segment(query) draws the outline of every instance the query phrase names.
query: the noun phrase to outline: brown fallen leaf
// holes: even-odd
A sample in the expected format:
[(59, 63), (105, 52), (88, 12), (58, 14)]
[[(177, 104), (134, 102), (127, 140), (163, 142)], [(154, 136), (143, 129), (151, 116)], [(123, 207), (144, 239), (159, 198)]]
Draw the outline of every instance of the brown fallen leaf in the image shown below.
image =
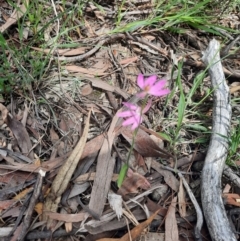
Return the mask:
[(1, 218), (14, 217), (18, 217), (20, 213), (20, 206), (16, 206), (18, 207), (14, 207), (10, 209), (6, 212), (4, 212), (1, 216)]
[(56, 144), (59, 139), (59, 136), (58, 135), (52, 127), (50, 130), (50, 135), (51, 141), (53, 145)]
[(180, 177), (180, 182), (178, 195), (178, 199), (179, 213), (181, 217), (185, 217), (186, 215), (186, 207), (187, 209), (186, 202), (185, 191), (183, 187), (182, 179)]
[(67, 65), (69, 66), (65, 66), (66, 70), (71, 71), (69, 72), (82, 73), (88, 75), (89, 77), (100, 76), (106, 75), (105, 71), (110, 67), (106, 66), (105, 68), (99, 69), (91, 68), (87, 69), (79, 66), (73, 65)]
[(120, 95), (125, 99), (128, 99), (129, 95), (125, 92), (119, 88), (111, 85), (106, 82), (101, 80), (101, 79), (94, 78), (87, 76), (80, 76), (83, 77), (88, 80), (91, 81), (93, 87), (99, 88), (104, 90), (114, 92)]
[(43, 213), (45, 214), (45, 215), (52, 219), (60, 221), (69, 222), (79, 222), (84, 220), (86, 216), (87, 213), (85, 212), (80, 213), (76, 214), (69, 214), (59, 213), (47, 211)]
[(21, 122), (17, 121), (14, 117), (10, 117), (10, 115), (7, 115), (6, 122), (6, 123), (13, 133), (23, 154), (27, 156), (33, 161), (34, 158), (33, 153), (31, 150), (32, 149), (32, 145), (30, 139), (30, 138), (26, 129), (22, 124)]
[(125, 198), (127, 194), (133, 193), (137, 193), (139, 188), (141, 188), (145, 190), (149, 189), (151, 186), (147, 179), (143, 176), (140, 174), (136, 172), (134, 172), (129, 168), (127, 173), (127, 177), (124, 180), (121, 186), (118, 191), (118, 195), (119, 194), (123, 196), (123, 198)]
[(151, 224), (151, 223), (158, 213), (158, 211), (157, 211), (145, 221), (141, 223), (137, 226), (133, 228), (130, 232), (131, 233), (126, 233), (122, 238), (118, 239), (108, 238), (98, 239), (97, 241), (129, 241), (133, 241), (137, 239), (142, 233), (147, 226)]
[(10, 240), (11, 241), (17, 241), (23, 229), (23, 223), (21, 223), (17, 228), (14, 233)]
[(3, 121), (5, 122), (6, 118), (7, 120), (8, 111), (6, 107), (2, 104), (0, 102), (0, 109)]
[(90, 155), (92, 156), (96, 154), (98, 152), (102, 145), (104, 140), (104, 135), (102, 134), (98, 136), (86, 143), (85, 148), (84, 146), (84, 150), (81, 157), (81, 160), (85, 158)]
[[(14, 163), (14, 166), (0, 164), (0, 169), (9, 170), (15, 170), (13, 171), (20, 170), (22, 171), (38, 173), (40, 169), (47, 172), (52, 170), (61, 166), (71, 153), (72, 152), (69, 152), (64, 155), (63, 156), (52, 159), (49, 160), (42, 163), (41, 166), (37, 166), (35, 163), (31, 164)], [(81, 157), (80, 160), (84, 159), (86, 156), (91, 155), (95, 155), (99, 150), (100, 149), (104, 139), (104, 135), (101, 135), (96, 137), (88, 142), (87, 142)], [(94, 148), (91, 147), (95, 146), (94, 147)]]
[(29, 180), (35, 179), (35, 175), (31, 174), (27, 172), (20, 171), (10, 172), (7, 170), (0, 169), (0, 183), (7, 183), (9, 188), (17, 185), (20, 184), (25, 183), (27, 181), (31, 181)]
[(145, 161), (143, 157), (142, 158), (142, 154), (141, 156), (137, 151), (134, 151), (134, 155), (136, 162), (136, 166), (143, 169), (145, 173), (147, 173), (147, 169)]
[(112, 176), (115, 162), (115, 153), (111, 154), (111, 151), (112, 147), (116, 134), (115, 127), (117, 123), (118, 119), (117, 115), (115, 115), (112, 120), (112, 122), (108, 132), (105, 136), (102, 147), (101, 148), (98, 156), (97, 163), (96, 175), (92, 189), (91, 196), (89, 204), (89, 208), (100, 216), (101, 216), (104, 208), (107, 195), (109, 191)]
[(146, 205), (150, 212), (156, 212), (158, 209), (158, 214), (162, 216), (163, 217), (165, 217), (167, 213), (168, 210), (160, 205), (153, 201), (149, 198), (147, 196)]
[(23, 113), (21, 123), (22, 123), (24, 127), (26, 127), (27, 117), (28, 117), (29, 109), (26, 103), (24, 103), (24, 108), (25, 106)]
[(165, 225), (165, 241), (177, 241), (179, 240), (178, 229), (177, 222), (175, 214), (176, 211), (177, 197), (174, 197), (172, 200), (171, 205), (170, 205), (166, 216)]
[[(157, 145), (146, 132), (139, 128), (137, 134), (135, 138), (134, 144), (133, 146), (135, 150), (139, 152), (143, 157), (158, 157), (167, 158), (172, 157), (172, 155), (166, 151), (157, 146)], [(129, 126), (125, 127), (121, 127), (120, 131), (124, 138), (128, 141), (131, 146), (133, 142), (133, 132)]]
[(90, 84), (88, 84), (84, 85), (82, 88), (81, 86), (80, 92), (81, 90), (81, 95), (86, 96), (92, 93), (93, 91), (93, 90)]
[(73, 49), (60, 49), (54, 50), (54, 51), (53, 53), (53, 49), (45, 49), (34, 47), (32, 47), (30, 48), (38, 51), (41, 52), (48, 54), (51, 53), (56, 54), (62, 56), (72, 56), (79, 55), (85, 53), (88, 48), (86, 47), (81, 47)]
[(0, 211), (6, 209), (7, 209), (17, 201), (15, 200), (11, 200), (13, 199), (9, 200), (0, 201)]
[(122, 65), (129, 64), (137, 61), (138, 59), (138, 57), (136, 56), (134, 57), (122, 59), (119, 63)]
[(229, 193), (227, 194), (223, 194), (223, 198), (225, 199), (227, 204), (240, 207), (240, 195), (236, 193)]
[(29, 0), (25, 0), (23, 4), (17, 6), (14, 12), (15, 13), (11, 15), (6, 22), (6, 23), (3, 24), (0, 28), (0, 32), (2, 33), (12, 25), (16, 23), (18, 19), (19, 19), (24, 15), (26, 11), (28, 6)]
[[(76, 183), (83, 183), (87, 181), (93, 181), (95, 179), (96, 173), (94, 172), (90, 173), (86, 173), (79, 176), (73, 181)], [(111, 181), (114, 182), (116, 182), (118, 178), (119, 175), (117, 174), (113, 174)]]
[(232, 95), (235, 91), (236, 92), (240, 90), (240, 86), (235, 86), (230, 88), (230, 92)]
[(45, 211), (57, 212), (58, 205), (61, 199), (61, 196), (66, 189), (69, 182), (75, 170), (80, 158), (81, 158), (84, 148), (86, 144), (87, 136), (89, 128), (90, 122), (91, 110), (88, 114), (87, 120), (85, 126), (83, 133), (79, 141), (75, 147), (73, 151), (66, 161), (61, 167), (53, 181), (50, 193), (48, 195), (44, 204), (43, 220), (47, 220), (47, 227), (53, 229), (55, 225), (55, 222), (46, 215), (45, 216)]
[(65, 229), (67, 233), (71, 232), (73, 227), (72, 222), (67, 222), (64, 224), (65, 228)]
[(0, 164), (0, 169), (11, 170), (19, 170), (29, 172), (33, 173), (31, 172), (37, 173), (41, 169), (45, 171), (50, 171), (45, 168), (41, 167), (40, 167), (34, 164), (27, 164), (15, 163), (14, 166), (6, 165), (4, 165)]
[(33, 190), (33, 187), (29, 187), (23, 190), (12, 199), (16, 200), (21, 200), (22, 199), (29, 193)]
[(179, 182), (178, 180), (171, 171), (166, 170), (162, 169), (162, 164), (158, 163), (156, 160), (152, 160), (151, 165), (152, 168), (154, 169), (164, 177), (164, 180), (167, 184), (169, 186), (176, 192), (178, 192), (179, 188)]

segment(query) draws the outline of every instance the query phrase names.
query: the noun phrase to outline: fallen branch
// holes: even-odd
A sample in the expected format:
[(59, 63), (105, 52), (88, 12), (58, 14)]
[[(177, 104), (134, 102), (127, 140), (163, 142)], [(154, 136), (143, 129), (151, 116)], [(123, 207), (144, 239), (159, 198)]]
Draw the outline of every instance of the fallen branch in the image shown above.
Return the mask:
[(236, 174), (235, 174), (231, 168), (226, 165), (224, 167), (223, 173), (233, 184), (239, 188), (240, 188), (240, 177)]
[(209, 72), (214, 90), (213, 119), (212, 132), (211, 139), (205, 161), (204, 167), (202, 173), (202, 178), (201, 193), (202, 203), (205, 219), (211, 236), (213, 241), (236, 241), (236, 237), (231, 229), (226, 213), (222, 199), (221, 182), (222, 173), (227, 155), (228, 147), (228, 139), (230, 127), (231, 113), (230, 98), (229, 89), (225, 81), (225, 78), (220, 60), (220, 45), (214, 38), (210, 43), (202, 58), (205, 64), (209, 66)]
[(35, 206), (39, 196), (41, 192), (43, 181), (44, 175), (45, 177), (45, 172), (41, 170), (40, 170), (38, 175), (34, 190), (25, 216), (22, 223), (22, 228), (20, 233), (18, 237), (18, 241), (23, 240), (24, 240), (25, 237), (27, 233), (31, 223), (31, 220), (34, 209)]
[(203, 215), (199, 205), (197, 201), (188, 184), (186, 180), (183, 175), (179, 172), (178, 171), (178, 176), (182, 179), (183, 183), (184, 186), (195, 208), (197, 216), (197, 222), (195, 228), (194, 235), (195, 233), (195, 240), (200, 241), (202, 240), (201, 234), (201, 230), (203, 223)]

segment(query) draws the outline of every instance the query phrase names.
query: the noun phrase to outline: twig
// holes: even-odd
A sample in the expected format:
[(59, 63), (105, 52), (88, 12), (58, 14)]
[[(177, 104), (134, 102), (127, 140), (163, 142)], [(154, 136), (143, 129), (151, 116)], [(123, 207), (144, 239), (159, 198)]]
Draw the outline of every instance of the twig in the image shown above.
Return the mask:
[(236, 186), (240, 188), (240, 177), (234, 173), (232, 169), (226, 165), (224, 167), (223, 174), (233, 182)]
[(58, 36), (60, 27), (60, 22), (59, 21), (57, 12), (55, 4), (53, 0), (51, 0), (52, 8), (53, 6), (54, 13), (57, 18), (57, 25), (56, 36)]
[(119, 38), (124, 39), (128, 39), (137, 41), (140, 43), (144, 44), (153, 49), (157, 51), (166, 57), (167, 55), (167, 51), (158, 47), (153, 44), (143, 40), (137, 37), (134, 37), (128, 34), (127, 35), (123, 34), (114, 34), (116, 35), (111, 35), (99, 41), (96, 45), (96, 46), (86, 53), (72, 57), (64, 57), (66, 56), (58, 57), (52, 57), (52, 59), (58, 59), (59, 61), (63, 61), (70, 62), (79, 61), (85, 59), (89, 57), (99, 50), (103, 45), (115, 40)]
[(231, 241), (236, 241), (236, 238), (231, 228), (227, 217), (222, 198), (221, 181), (222, 174), (228, 150), (228, 143), (227, 139), (230, 133), (231, 110), (229, 89), (226, 83), (220, 59), (220, 44), (214, 38), (210, 43), (202, 58), (205, 64), (210, 66), (209, 71), (214, 92), (213, 117), (212, 132), (211, 139), (205, 161), (204, 167), (202, 173), (202, 182), (201, 191), (202, 205), (206, 222), (213, 241), (222, 241), (226, 240)]
[(202, 240), (201, 234), (201, 230), (203, 223), (203, 215), (200, 207), (198, 203), (189, 186), (182, 174), (179, 171), (178, 176), (182, 179), (183, 183), (183, 184), (195, 208), (197, 215), (197, 222), (195, 228), (195, 240), (200, 241)]
[(16, 231), (18, 227), (18, 225), (21, 226), (19, 225), (25, 212), (26, 211), (31, 197), (31, 193), (29, 192), (26, 196), (26, 197), (21, 208), (20, 214), (18, 215), (17, 219), (14, 224), (14, 226), (10, 233), (9, 233), (8, 237), (11, 237)]
[(96, 45), (93, 49), (92, 49), (86, 53), (84, 53), (84, 54), (72, 57), (63, 57), (65, 56), (59, 57), (53, 57), (53, 59), (58, 59), (56, 60), (70, 62), (79, 61), (89, 57), (94, 54), (94, 53), (98, 51), (98, 49), (104, 45), (108, 40), (108, 38), (105, 39), (101, 40)]
[(83, 209), (84, 210), (90, 214), (95, 220), (100, 220), (100, 216), (92, 210), (82, 203), (82, 202), (79, 196), (77, 197), (77, 201)]
[(237, 37), (230, 42), (231, 43), (227, 45), (221, 52), (221, 57), (224, 57), (228, 55), (230, 50), (240, 39), (240, 35), (237, 36)]
[(77, 228), (72, 228), (74, 229), (70, 232), (65, 231), (67, 230), (61, 229), (60, 229), (54, 232), (45, 230), (46, 231), (37, 231), (35, 230), (28, 233), (25, 238), (27, 240), (33, 240), (43, 239), (54, 238), (68, 236), (73, 235), (77, 232)]
[(46, 172), (40, 169), (39, 172), (37, 180), (35, 186), (34, 191), (27, 209), (26, 214), (24, 218), (22, 223), (23, 223), (22, 229), (20, 234), (18, 238), (19, 241), (24, 240), (24, 238), (26, 235), (28, 229), (30, 225), (31, 220), (33, 211), (37, 200), (41, 192), (43, 180), (43, 176), (44, 177)]

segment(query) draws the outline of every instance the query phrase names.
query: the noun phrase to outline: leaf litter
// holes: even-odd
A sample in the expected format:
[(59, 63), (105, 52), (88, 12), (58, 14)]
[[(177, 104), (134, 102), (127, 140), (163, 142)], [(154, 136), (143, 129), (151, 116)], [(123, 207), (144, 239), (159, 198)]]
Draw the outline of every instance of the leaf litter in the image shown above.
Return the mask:
[[(49, 28), (42, 29), (47, 44), (30, 46), (32, 56), (40, 53), (41, 58), (52, 57), (42, 76), (36, 75), (39, 81), (27, 83), (25, 91), (15, 88), (12, 99), (7, 96), (0, 106), (0, 180), (1, 184), (0, 197), (1, 223), (0, 232), (14, 240), (28, 239), (36, 232), (35, 240), (40, 238), (62, 240), (57, 234), (60, 230), (63, 236), (81, 236), (89, 240), (139, 240), (144, 237), (148, 240), (152, 240), (155, 233), (160, 240), (186, 240), (194, 240), (193, 230), (197, 220), (192, 203), (177, 172), (185, 173), (194, 194), (199, 199), (199, 184), (194, 187), (193, 183), (200, 178), (200, 170), (193, 163), (204, 161), (206, 145), (202, 145), (198, 138), (207, 138), (205, 133), (199, 133), (194, 129), (184, 129), (179, 133), (173, 133), (177, 125), (177, 114), (176, 107), (179, 101), (178, 87), (176, 87), (176, 76), (170, 73), (183, 60), (182, 81), (183, 91), (186, 95), (193, 86), (193, 78), (205, 67), (201, 61), (201, 51), (205, 49), (209, 41), (209, 36), (200, 31), (187, 31), (183, 34), (173, 33), (152, 28), (152, 32), (141, 32), (137, 28), (133, 31), (108, 35), (114, 22), (112, 16), (115, 3), (107, 3), (102, 11), (90, 2), (84, 10), (83, 24), (79, 25), (76, 19), (70, 19), (76, 29), (68, 30), (75, 47), (61, 48), (50, 44), (56, 40), (52, 30), (55, 24), (51, 22)], [(116, 185), (121, 165), (127, 162), (127, 154), (133, 142), (133, 131), (128, 127), (120, 125), (122, 121), (116, 114), (125, 101), (134, 104), (141, 104), (140, 99), (134, 96), (139, 90), (136, 77), (141, 73), (146, 77), (154, 75), (167, 80), (169, 85), (177, 94), (172, 98), (154, 98), (149, 112), (145, 114), (133, 144), (133, 152), (127, 176), (119, 190)], [(16, 38), (20, 38), (15, 22), (21, 21), (29, 6), (28, 2), (19, 6), (0, 28), (1, 33), (11, 28)], [(122, 21), (139, 17), (132, 7), (136, 6), (140, 14), (145, 10), (150, 11), (152, 4), (132, 2), (129, 6), (125, 2), (121, 11), (126, 11)], [(211, 112), (211, 107), (207, 105), (200, 108), (200, 115), (190, 113), (192, 109), (187, 114), (182, 125), (195, 125), (194, 121), (204, 121), (198, 116)], [(224, 71), (227, 76), (236, 77), (239, 63), (226, 58)], [(192, 105), (206, 95), (210, 85), (206, 78), (191, 100)], [(238, 196), (233, 185), (232, 193), (223, 193), (227, 205), (239, 206)], [(239, 97), (238, 81), (229, 79), (232, 95)], [(6, 52), (17, 75), (21, 72), (10, 54)], [(207, 229), (202, 229), (202, 240), (209, 240)], [(108, 198), (109, 193), (122, 197), (122, 201)], [(37, 36), (34, 31), (25, 39), (26, 43)], [(69, 7), (58, 3), (57, 8), (59, 12)], [(42, 5), (46, 10), (51, 8), (47, 3)], [(206, 121), (204, 128), (210, 129), (210, 125)], [(64, 38), (60, 36), (59, 44), (64, 42)], [(46, 178), (40, 173), (46, 171)], [(13, 41), (14, 37), (9, 36), (9, 40)], [(47, 24), (41, 19), (41, 25)], [(162, 138), (163, 132), (167, 138)], [(25, 206), (30, 209), (27, 213)], [(62, 25), (65, 17), (63, 13)], [(150, 134), (156, 137), (151, 139)], [(191, 41), (197, 39), (196, 43)]]

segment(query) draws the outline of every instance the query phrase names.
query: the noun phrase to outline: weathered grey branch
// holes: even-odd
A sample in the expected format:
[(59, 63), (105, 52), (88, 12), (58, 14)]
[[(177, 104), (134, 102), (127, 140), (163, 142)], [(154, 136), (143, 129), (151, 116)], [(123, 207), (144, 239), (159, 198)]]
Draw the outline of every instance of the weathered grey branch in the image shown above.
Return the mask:
[(224, 167), (223, 174), (236, 186), (240, 188), (240, 177), (236, 174), (235, 174), (231, 168), (226, 165)]
[(199, 205), (197, 201), (188, 184), (186, 180), (183, 175), (179, 172), (178, 175), (182, 180), (183, 182), (183, 184), (193, 204), (195, 208), (197, 217), (197, 221), (194, 232), (195, 234), (195, 240), (198, 241), (202, 241), (201, 232), (202, 227), (203, 223), (203, 215)]
[(205, 64), (209, 66), (209, 72), (214, 90), (213, 119), (212, 132), (211, 139), (204, 166), (202, 173), (202, 178), (201, 193), (202, 203), (205, 219), (211, 236), (213, 241), (236, 241), (236, 237), (231, 229), (225, 210), (221, 194), (221, 178), (228, 150), (228, 139), (230, 126), (231, 112), (229, 89), (225, 81), (225, 77), (223, 72), (219, 54), (220, 50), (220, 45), (214, 38), (210, 43), (202, 58)]

